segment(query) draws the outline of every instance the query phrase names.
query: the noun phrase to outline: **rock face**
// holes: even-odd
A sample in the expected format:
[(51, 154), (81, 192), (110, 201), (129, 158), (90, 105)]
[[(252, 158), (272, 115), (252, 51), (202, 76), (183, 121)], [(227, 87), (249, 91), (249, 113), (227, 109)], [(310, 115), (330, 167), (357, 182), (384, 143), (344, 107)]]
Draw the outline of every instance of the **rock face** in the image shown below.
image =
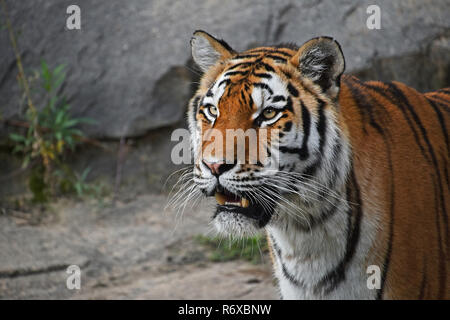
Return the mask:
[[(201, 29), (226, 40), (235, 50), (241, 51), (255, 46), (291, 42), (302, 43), (315, 36), (328, 35), (337, 39), (343, 48), (348, 71), (365, 79), (401, 81), (422, 91), (450, 86), (450, 12), (448, 0), (435, 0), (432, 5), (419, 0), (377, 1), (381, 15), (381, 29), (370, 30), (367, 26), (367, 9), (374, 1), (347, 0), (337, 1), (249, 0), (244, 2), (236, 0), (224, 1), (135, 0), (131, 1), (113, 0), (103, 1), (81, 0), (75, 1), (81, 10), (81, 30), (67, 30), (67, 8), (73, 1), (20, 0), (6, 0), (27, 74), (31, 76), (43, 59), (53, 68), (60, 64), (66, 64), (67, 76), (64, 92), (70, 103), (74, 115), (96, 119), (98, 125), (87, 125), (82, 128), (88, 137), (101, 140), (109, 151), (87, 146), (70, 156), (72, 165), (81, 173), (86, 166), (92, 169), (89, 179), (106, 178), (108, 184), (113, 185), (118, 175), (119, 138), (127, 139), (127, 153), (121, 171), (122, 185), (148, 191), (161, 191), (165, 180), (177, 167), (169, 160), (173, 144), (169, 135), (178, 127), (185, 126), (184, 115), (188, 100), (195, 89), (200, 73), (192, 61), (189, 42), (194, 30)], [(6, 29), (0, 27), (0, 119), (5, 120), (20, 120), (26, 108), (16, 78), (18, 72)], [(20, 166), (20, 159), (12, 157), (1, 149), (12, 127), (0, 120), (0, 181), (0, 195), (12, 195), (27, 189), (25, 174), (16, 174)]]
[[(75, 3), (81, 8), (81, 30), (67, 30), (66, 25), (66, 9), (74, 1), (6, 0), (13, 24), (18, 36), (18, 44), (28, 73), (37, 68), (42, 58), (52, 66), (62, 63), (67, 65), (68, 77), (65, 89), (75, 114), (96, 119), (99, 125), (84, 127), (85, 132), (91, 137), (112, 139), (141, 136), (151, 130), (180, 122), (195, 79), (195, 70), (187, 65), (190, 58), (189, 40), (194, 30), (203, 29), (224, 39), (238, 51), (251, 46), (291, 41), (301, 43), (317, 35), (331, 35), (341, 43), (347, 60), (347, 70), (368, 77), (403, 81), (423, 91), (449, 84), (449, 44), (450, 12), (448, 0), (437, 0), (431, 5), (422, 1), (376, 1), (381, 10), (381, 30), (369, 30), (366, 25), (367, 16), (366, 9), (373, 1), (350, 0), (346, 1), (293, 1), (284, 0), (232, 1), (211, 0), (207, 1), (141, 0), (126, 1), (118, 0), (99, 1), (79, 0)], [(16, 78), (17, 71), (7, 32), (3, 29), (0, 33), (0, 105), (3, 119), (20, 118), (20, 96)], [(5, 126), (1, 124), (0, 134), (5, 134)]]

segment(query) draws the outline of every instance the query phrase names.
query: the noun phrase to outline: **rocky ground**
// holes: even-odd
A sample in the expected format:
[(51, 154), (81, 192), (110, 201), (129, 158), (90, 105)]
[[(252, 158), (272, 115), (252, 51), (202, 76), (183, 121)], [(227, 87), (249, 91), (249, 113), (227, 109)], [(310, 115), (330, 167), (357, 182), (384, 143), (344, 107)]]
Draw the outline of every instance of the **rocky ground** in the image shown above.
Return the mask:
[[(182, 219), (177, 219), (174, 210), (163, 210), (168, 197), (161, 195), (143, 195), (130, 200), (104, 204), (88, 201), (60, 200), (51, 210), (40, 213), (40, 220), (32, 215), (16, 211), (6, 210), (0, 216), (0, 298), (5, 299), (277, 299), (277, 294), (272, 277), (269, 258), (264, 256), (264, 263), (257, 265), (238, 260), (222, 263), (211, 262), (208, 258), (208, 249), (195, 240), (196, 235), (210, 233), (209, 218), (211, 214), (207, 204), (185, 210)], [(81, 268), (81, 290), (70, 290), (66, 288), (67, 267), (74, 264)]]

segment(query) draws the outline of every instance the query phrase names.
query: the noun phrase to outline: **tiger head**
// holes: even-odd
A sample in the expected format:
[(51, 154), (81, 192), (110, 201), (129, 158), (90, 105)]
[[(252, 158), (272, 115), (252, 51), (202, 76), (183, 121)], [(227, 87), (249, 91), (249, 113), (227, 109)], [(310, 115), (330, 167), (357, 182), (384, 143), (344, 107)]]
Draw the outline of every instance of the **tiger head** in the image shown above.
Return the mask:
[[(269, 47), (260, 47), (238, 53), (222, 40), (217, 39), (203, 31), (196, 31), (191, 41), (193, 59), (204, 73), (197, 91), (189, 103), (188, 121), (194, 158), (194, 183), (206, 196), (215, 196), (218, 205), (212, 221), (219, 232), (236, 235), (250, 234), (267, 225), (289, 219), (298, 224), (307, 223), (313, 217), (305, 217), (306, 211), (301, 208), (309, 208), (307, 215), (314, 215), (314, 201), (319, 201), (325, 190), (332, 190), (344, 183), (345, 175), (341, 175), (348, 165), (348, 149), (345, 143), (345, 128), (342, 124), (338, 103), (341, 76), (345, 66), (344, 58), (338, 43), (329, 37), (314, 38), (299, 48), (292, 45)], [(244, 139), (228, 139), (229, 131), (244, 133)], [(240, 145), (246, 151), (238, 157)]]

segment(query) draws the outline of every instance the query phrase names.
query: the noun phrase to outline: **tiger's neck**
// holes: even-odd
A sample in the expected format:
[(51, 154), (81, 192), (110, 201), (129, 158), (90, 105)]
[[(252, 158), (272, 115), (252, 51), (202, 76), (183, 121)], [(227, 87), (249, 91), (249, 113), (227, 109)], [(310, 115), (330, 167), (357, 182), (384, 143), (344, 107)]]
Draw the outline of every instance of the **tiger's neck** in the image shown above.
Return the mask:
[(279, 281), (280, 289), (283, 299), (354, 298), (372, 298), (373, 293), (367, 290), (365, 278), (365, 272), (362, 268), (366, 249), (357, 247), (361, 231), (361, 223), (362, 209), (359, 205), (359, 189), (353, 172), (349, 142), (343, 138), (340, 130), (333, 131), (333, 123), (328, 123), (328, 129), (333, 132), (328, 137), (319, 164), (310, 180), (306, 180), (298, 187), (300, 195), (290, 199), (297, 205), (299, 214), (294, 216), (280, 209), (267, 228), (268, 235), (275, 261), (275, 273)]

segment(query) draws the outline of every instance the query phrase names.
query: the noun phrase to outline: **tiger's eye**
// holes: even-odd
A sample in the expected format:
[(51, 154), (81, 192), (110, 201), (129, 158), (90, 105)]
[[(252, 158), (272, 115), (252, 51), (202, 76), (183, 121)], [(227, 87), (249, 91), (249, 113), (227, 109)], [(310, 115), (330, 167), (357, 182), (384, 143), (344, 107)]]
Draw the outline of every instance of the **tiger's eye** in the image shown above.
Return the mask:
[(217, 116), (218, 110), (217, 111), (217, 107), (214, 106), (210, 106), (208, 110), (211, 115), (216, 116)]
[(270, 119), (274, 118), (277, 113), (273, 108), (267, 108), (263, 111), (263, 115), (266, 119)]

